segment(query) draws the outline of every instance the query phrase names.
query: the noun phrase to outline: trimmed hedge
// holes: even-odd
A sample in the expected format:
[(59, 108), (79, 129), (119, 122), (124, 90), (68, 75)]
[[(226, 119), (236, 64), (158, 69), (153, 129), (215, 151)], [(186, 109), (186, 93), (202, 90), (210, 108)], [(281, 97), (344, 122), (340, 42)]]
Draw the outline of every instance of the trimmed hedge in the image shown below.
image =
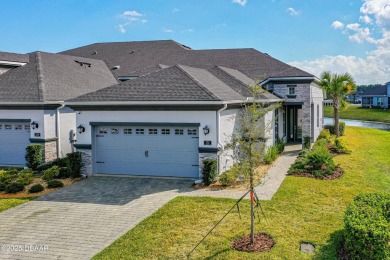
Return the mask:
[(202, 176), (203, 182), (207, 187), (209, 185), (216, 179), (217, 175), (217, 160), (215, 159), (204, 159), (203, 162)]
[(81, 176), (82, 160), (82, 156), (80, 152), (73, 152), (75, 153), (71, 153), (67, 154), (67, 159), (68, 163), (67, 167), (69, 168), (70, 172), (70, 176), (73, 178), (77, 178)]
[(48, 184), (47, 187), (50, 188), (55, 188), (64, 187), (64, 186), (63, 182), (62, 182), (58, 180), (51, 180), (46, 183)]
[(43, 172), (42, 179), (46, 181), (52, 180), (53, 179), (58, 178), (59, 174), (59, 167), (57, 166), (52, 166), (52, 167), (44, 171)]
[[(345, 131), (345, 122), (339, 122), (339, 130), (340, 136), (343, 136)], [(328, 128), (331, 134), (335, 134), (335, 130), (334, 125), (327, 125), (326, 128), (327, 130)]]
[(36, 193), (40, 192), (44, 190), (44, 186), (40, 184), (36, 184), (32, 186), (31, 186), (29, 190), (29, 193)]
[(22, 183), (14, 182), (6, 186), (5, 191), (7, 193), (16, 193), (24, 190), (24, 185)]
[(31, 144), (26, 147), (26, 151), (25, 158), (27, 162), (27, 166), (32, 169), (35, 170), (36, 170), (41, 163), (42, 161), (42, 152), (43, 150), (42, 145), (36, 144)]
[(24, 185), (28, 185), (32, 182), (34, 178), (32, 170), (28, 169), (24, 169), (19, 172), (16, 179), (16, 182), (22, 183)]
[(344, 218), (345, 232), (345, 249), (347, 252), (350, 259), (390, 259), (390, 248), (389, 244), (390, 238), (390, 194), (361, 194), (355, 198), (353, 202), (348, 205)]

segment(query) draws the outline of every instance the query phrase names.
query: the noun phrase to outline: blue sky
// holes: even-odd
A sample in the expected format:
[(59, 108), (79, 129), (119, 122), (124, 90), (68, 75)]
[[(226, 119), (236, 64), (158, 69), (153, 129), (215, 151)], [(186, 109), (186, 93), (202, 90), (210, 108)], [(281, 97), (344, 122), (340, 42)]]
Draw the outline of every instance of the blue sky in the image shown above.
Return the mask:
[(0, 0), (0, 30), (1, 34), (0, 51), (25, 53), (37, 50), (52, 52), (56, 52), (97, 42), (172, 39), (196, 49), (235, 48), (253, 47), (284, 61), (319, 75), (324, 70), (331, 70), (335, 72), (350, 72), (356, 79), (358, 83), (383, 83), (390, 80), (390, 61), (382, 57), (390, 57), (390, 0), (364, 0), (336, 1), (314, 0), (307, 1), (297, 0), (145, 0), (114, 0), (108, 1), (86, 0), (34, 0)]

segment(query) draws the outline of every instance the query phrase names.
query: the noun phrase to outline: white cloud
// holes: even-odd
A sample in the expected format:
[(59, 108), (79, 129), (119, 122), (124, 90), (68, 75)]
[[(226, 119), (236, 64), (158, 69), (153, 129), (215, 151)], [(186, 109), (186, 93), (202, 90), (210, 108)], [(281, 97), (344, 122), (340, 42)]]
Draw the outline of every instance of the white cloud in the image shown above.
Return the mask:
[(125, 11), (121, 14), (119, 16), (123, 21), (123, 23), (115, 27), (116, 28), (122, 33), (126, 33), (126, 27), (134, 23), (142, 23), (144, 24), (148, 22), (148, 20), (144, 18), (142, 18), (144, 15), (136, 11), (132, 10), (130, 11)]
[(238, 4), (242, 6), (245, 6), (247, 4), (247, 0), (234, 0), (231, 2)]
[(373, 15), (377, 24), (384, 26), (388, 29), (390, 29), (390, 0), (365, 0), (364, 3), (360, 9), (360, 12), (365, 15)]
[(360, 28), (360, 24), (356, 23), (352, 23), (354, 24), (349, 24), (345, 27), (348, 29), (354, 31), (358, 31)]
[(178, 8), (174, 8), (173, 10), (172, 8), (172, 13), (176, 13), (180, 11)]
[(194, 32), (194, 29), (189, 28), (190, 29), (183, 30), (179, 32), (181, 33), (190, 33)]
[(166, 28), (161, 29), (164, 31), (162, 32), (169, 33), (173, 33), (174, 31), (174, 30)]
[(331, 26), (332, 26), (333, 29), (342, 29), (344, 28), (344, 24), (342, 22), (338, 21), (334, 21)]
[(296, 16), (300, 14), (300, 11), (295, 10), (295, 9), (291, 7), (285, 10), (292, 16)]
[(366, 24), (372, 24), (372, 19), (367, 15), (363, 15), (365, 16), (360, 16), (359, 21), (360, 21)]

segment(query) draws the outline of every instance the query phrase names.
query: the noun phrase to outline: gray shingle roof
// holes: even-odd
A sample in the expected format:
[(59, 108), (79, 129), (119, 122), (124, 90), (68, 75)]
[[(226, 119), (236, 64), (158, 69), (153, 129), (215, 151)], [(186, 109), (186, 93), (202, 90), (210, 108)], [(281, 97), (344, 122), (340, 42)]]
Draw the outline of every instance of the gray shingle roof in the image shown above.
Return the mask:
[[(5, 102), (31, 102), (54, 101), (60, 101), (72, 98), (112, 85), (117, 84), (117, 82), (103, 61), (58, 54), (53, 54), (42, 52), (29, 53), (29, 63), (25, 65), (11, 70), (5, 73), (0, 76), (0, 101)], [(81, 66), (77, 61), (81, 61), (92, 65), (90, 67), (86, 65)]]
[(146, 68), (151, 68), (159, 64), (164, 64), (170, 66), (180, 64), (193, 67), (209, 69), (215, 66), (221, 66), (237, 70), (254, 80), (259, 81), (267, 78), (276, 74), (280, 77), (286, 76), (313, 77), (313, 75), (291, 66), (255, 49), (224, 49), (202, 50), (194, 50), (186, 48), (174, 41), (147, 41), (143, 42), (98, 43), (62, 52), (64, 54), (104, 60), (110, 68), (120, 64), (121, 69), (113, 71), (115, 77), (122, 76), (140, 76), (139, 72)]
[(380, 86), (368, 89), (362, 92), (360, 95), (366, 95), (371, 96), (380, 95), (387, 95), (387, 87), (386, 85), (382, 85)]
[[(221, 101), (244, 100), (252, 95), (247, 85), (237, 80), (219, 68), (215, 67), (209, 70), (180, 65), (176, 65), (171, 67), (162, 69), (158, 71), (130, 80), (69, 100), (73, 102), (113, 101)], [(268, 99), (280, 99), (272, 94), (267, 93), (261, 97)], [(237, 75), (239, 72), (230, 71), (232, 74)]]
[(27, 54), (19, 54), (15, 53), (3, 52), (0, 51), (0, 61), (7, 61), (16, 62), (27, 63), (29, 60), (29, 55)]

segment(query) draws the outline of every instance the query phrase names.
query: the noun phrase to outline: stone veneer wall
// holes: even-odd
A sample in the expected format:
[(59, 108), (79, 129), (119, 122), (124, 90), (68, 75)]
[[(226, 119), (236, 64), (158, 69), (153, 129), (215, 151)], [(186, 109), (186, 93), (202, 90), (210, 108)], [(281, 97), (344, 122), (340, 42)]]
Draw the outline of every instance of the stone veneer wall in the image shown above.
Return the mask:
[(48, 162), (50, 162), (56, 159), (57, 159), (57, 144), (56, 140), (52, 140), (54, 141), (44, 142), (46, 143), (42, 144), (43, 148), (43, 161), (47, 163)]
[(82, 163), (81, 174), (87, 176), (91, 176), (92, 174), (92, 151), (88, 149), (77, 149), (77, 151), (81, 153), (82, 159)]
[(311, 110), (310, 83), (296, 84), (292, 83), (290, 84), (274, 84), (274, 92), (281, 96), (283, 98), (287, 98), (288, 90), (288, 89), (287, 85), (294, 85), (296, 86), (295, 91), (296, 96), (295, 101), (300, 101), (304, 102), (302, 106), (302, 137), (311, 136)]

